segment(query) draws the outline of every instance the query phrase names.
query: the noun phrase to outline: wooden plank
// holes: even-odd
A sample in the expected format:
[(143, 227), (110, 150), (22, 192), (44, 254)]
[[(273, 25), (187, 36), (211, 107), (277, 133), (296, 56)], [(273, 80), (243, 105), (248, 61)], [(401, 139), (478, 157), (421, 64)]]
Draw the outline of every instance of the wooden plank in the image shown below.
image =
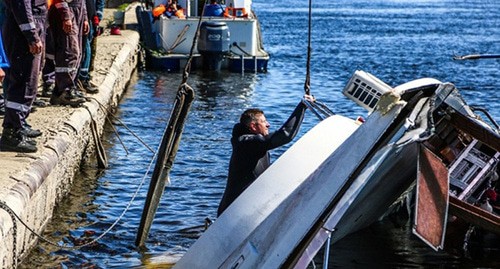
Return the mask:
[(482, 228), (489, 231), (500, 235), (500, 216), (494, 214), (484, 210), (481, 208), (470, 204), (458, 199), (458, 198), (451, 196), (450, 195), (449, 200), (450, 209), (449, 207), (450, 214), (454, 215), (472, 224)]
[(471, 119), (464, 115), (460, 113), (451, 113), (450, 116), (451, 116), (450, 121), (454, 127), (467, 133), (474, 137), (476, 139), (487, 145), (496, 151), (500, 151), (500, 138), (499, 134), (494, 133), (493, 131), (484, 127), (483, 125), (476, 121)]
[(444, 245), (444, 237), (447, 218), (449, 183), (448, 170), (441, 160), (428, 149), (423, 144), (420, 148), (417, 176), (417, 182), (416, 207), (413, 232), (435, 250), (442, 249)]

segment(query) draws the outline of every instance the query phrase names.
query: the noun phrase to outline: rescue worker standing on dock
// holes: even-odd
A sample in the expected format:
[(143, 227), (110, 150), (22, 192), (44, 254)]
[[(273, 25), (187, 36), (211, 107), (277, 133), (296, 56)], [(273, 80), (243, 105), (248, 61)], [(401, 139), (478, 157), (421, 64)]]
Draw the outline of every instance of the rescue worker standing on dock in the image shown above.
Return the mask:
[(47, 13), (47, 5), (46, 0), (3, 0), (6, 8), (5, 21), (3, 27), (3, 39), (8, 61), (10, 62), (10, 68), (6, 69), (5, 86), (4, 91), (6, 99), (2, 136), (0, 140), (0, 150), (4, 151), (25, 152), (36, 152), (37, 150), (35, 141), (29, 139), (28, 137), (41, 135), (40, 131), (31, 129), (26, 121), (36, 96), (44, 46), (45, 30), (45, 25)]
[(73, 107), (77, 107), (84, 103), (85, 99), (78, 91), (75, 84), (77, 74), (81, 59), (82, 35), (88, 33), (89, 29), (85, 0), (54, 0), (53, 6), (49, 11), (49, 20), (51, 33), (54, 39), (55, 57), (55, 86), (50, 101), (51, 105), (69, 105)]
[[(42, 68), (42, 90), (41, 97), (51, 97), (53, 89), (55, 88), (55, 64), (54, 60), (55, 58), (54, 53), (55, 55), (54, 48), (54, 42), (51, 29), (50, 28), (50, 23), (48, 23), (48, 27), (46, 30), (44, 64)], [(54, 3), (54, 0), (47, 0), (48, 8), (49, 12)]]
[(105, 5), (104, 0), (86, 0), (87, 16), (88, 21), (92, 23), (89, 27), (89, 32), (85, 35), (83, 35), (82, 46), (82, 58), (80, 67), (78, 75), (78, 79), (82, 85), (85, 89), (87, 93), (97, 93), (99, 89), (90, 83), (91, 78), (89, 73), (90, 71), (92, 59), (95, 55), (92, 54), (92, 43), (98, 34), (98, 29), (99, 23), (102, 19), (104, 6)]

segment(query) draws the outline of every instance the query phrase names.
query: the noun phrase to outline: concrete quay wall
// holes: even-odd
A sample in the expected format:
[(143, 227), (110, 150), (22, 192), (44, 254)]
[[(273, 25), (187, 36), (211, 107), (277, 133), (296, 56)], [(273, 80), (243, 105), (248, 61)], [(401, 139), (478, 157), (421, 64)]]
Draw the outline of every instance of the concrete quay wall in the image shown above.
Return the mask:
[(40, 234), (52, 216), (54, 207), (69, 191), (72, 185), (74, 176), (88, 156), (95, 153), (96, 145), (93, 138), (92, 129), (93, 121), (100, 137), (107, 114), (115, 109), (139, 61), (139, 35), (136, 31), (122, 30), (120, 35), (105, 34), (97, 38), (97, 49), (92, 76), (92, 82), (99, 86), (99, 93), (91, 95), (91, 99), (82, 108), (58, 107), (51, 106), (39, 108), (28, 119), (33, 128), (42, 130), (43, 135), (37, 138), (38, 152), (30, 154), (23, 154), (8, 152), (0, 152), (0, 268), (15, 268), (37, 243), (38, 238), (17, 219), (18, 216), (29, 228)]

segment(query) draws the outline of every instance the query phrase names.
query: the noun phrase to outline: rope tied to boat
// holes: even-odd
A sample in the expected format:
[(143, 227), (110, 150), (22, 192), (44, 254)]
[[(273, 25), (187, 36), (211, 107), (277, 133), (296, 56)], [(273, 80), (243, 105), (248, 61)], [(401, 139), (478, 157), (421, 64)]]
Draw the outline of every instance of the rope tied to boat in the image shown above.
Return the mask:
[(200, 34), (200, 30), (202, 22), (203, 16), (208, 0), (205, 0), (203, 6), (198, 22), (195, 34), (192, 41), (192, 45), (190, 50), (189, 57), (186, 64), (184, 69), (182, 82), (181, 85), (186, 83), (189, 76), (190, 71), (194, 53), (195, 47)]

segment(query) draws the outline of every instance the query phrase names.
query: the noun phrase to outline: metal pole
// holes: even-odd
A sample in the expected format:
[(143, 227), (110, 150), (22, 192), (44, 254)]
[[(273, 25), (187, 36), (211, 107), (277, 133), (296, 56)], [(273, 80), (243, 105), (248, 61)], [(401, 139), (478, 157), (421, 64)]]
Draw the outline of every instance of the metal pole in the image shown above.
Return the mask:
[(241, 55), (241, 64), (242, 62), (241, 67), (241, 71), (243, 77), (244, 74), (244, 55)]
[(328, 269), (329, 258), (330, 250), (331, 234), (329, 231), (328, 236), (327, 241), (326, 241), (323, 264), (323, 269)]
[(254, 69), (255, 67), (254, 71), (256, 75), (257, 74), (257, 70), (258, 72), (257, 67), (257, 60), (256, 56), (253, 56), (254, 62)]

